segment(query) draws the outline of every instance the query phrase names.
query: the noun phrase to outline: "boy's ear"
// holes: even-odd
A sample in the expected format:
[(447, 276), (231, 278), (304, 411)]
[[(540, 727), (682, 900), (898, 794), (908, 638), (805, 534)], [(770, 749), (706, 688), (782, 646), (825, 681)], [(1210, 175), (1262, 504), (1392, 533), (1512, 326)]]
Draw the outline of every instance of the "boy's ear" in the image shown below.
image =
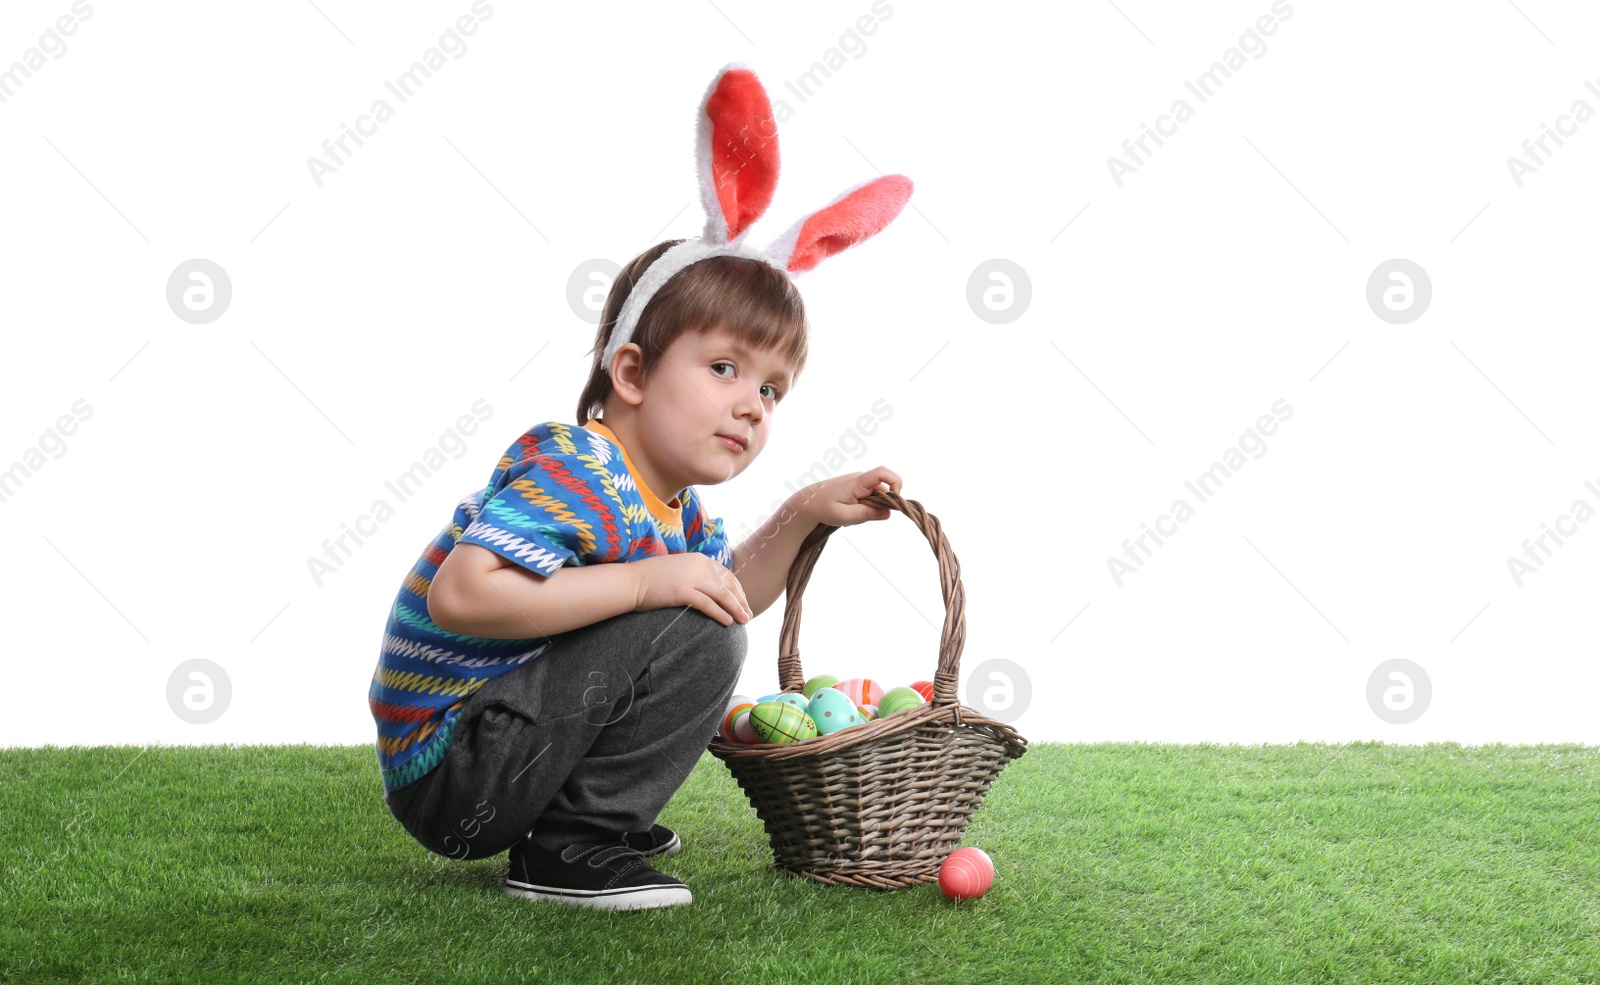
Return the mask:
[(621, 399), (631, 405), (636, 406), (643, 402), (642, 369), (643, 371), (642, 348), (635, 343), (626, 343), (617, 350), (613, 357), (610, 372), (613, 392)]

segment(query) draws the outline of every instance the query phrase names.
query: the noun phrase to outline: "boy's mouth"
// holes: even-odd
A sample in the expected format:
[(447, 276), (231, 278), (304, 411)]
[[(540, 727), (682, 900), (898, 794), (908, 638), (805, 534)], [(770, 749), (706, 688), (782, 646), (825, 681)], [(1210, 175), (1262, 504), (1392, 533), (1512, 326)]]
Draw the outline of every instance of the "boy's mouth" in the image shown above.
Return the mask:
[(741, 436), (722, 434), (715, 435), (728, 447), (732, 450), (740, 452), (747, 450), (748, 443), (748, 439)]

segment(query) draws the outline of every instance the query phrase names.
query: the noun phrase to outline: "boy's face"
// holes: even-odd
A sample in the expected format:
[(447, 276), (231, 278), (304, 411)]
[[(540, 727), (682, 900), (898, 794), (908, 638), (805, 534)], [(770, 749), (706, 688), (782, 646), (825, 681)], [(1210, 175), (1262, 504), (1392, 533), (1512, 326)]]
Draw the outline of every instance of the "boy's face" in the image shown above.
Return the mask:
[[(792, 368), (782, 354), (774, 350), (750, 351), (733, 336), (720, 328), (705, 332), (686, 331), (669, 347), (645, 385), (638, 423), (658, 468), (672, 462), (679, 474), (662, 476), (670, 487), (662, 492), (667, 496), (683, 485), (722, 483), (741, 473), (757, 458), (770, 437), (776, 405), (793, 385)], [(743, 448), (730, 447), (719, 435), (745, 439)]]

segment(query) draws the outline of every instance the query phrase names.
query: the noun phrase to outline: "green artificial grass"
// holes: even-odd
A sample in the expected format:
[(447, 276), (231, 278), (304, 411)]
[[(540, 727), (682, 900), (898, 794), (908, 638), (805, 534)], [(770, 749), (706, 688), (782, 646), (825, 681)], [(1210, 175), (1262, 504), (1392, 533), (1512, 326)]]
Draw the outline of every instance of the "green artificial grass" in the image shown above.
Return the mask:
[(761, 824), (723, 764), (707, 752), (659, 819), (682, 835), (685, 851), (653, 861), (692, 886), (691, 906), (605, 913), (503, 896), (504, 857), (460, 863), (427, 853), (387, 813), (370, 747), (109, 747), (0, 750), (4, 897), (0, 907), (0, 974), (10, 981), (343, 981), (859, 983), (1256, 982), (1597, 982), (1600, 972), (1600, 749), (1581, 746), (1325, 746), (1034, 745), (1003, 772), (966, 833), (995, 860), (998, 880), (984, 898), (953, 903), (933, 885), (891, 892), (827, 886), (774, 873)]

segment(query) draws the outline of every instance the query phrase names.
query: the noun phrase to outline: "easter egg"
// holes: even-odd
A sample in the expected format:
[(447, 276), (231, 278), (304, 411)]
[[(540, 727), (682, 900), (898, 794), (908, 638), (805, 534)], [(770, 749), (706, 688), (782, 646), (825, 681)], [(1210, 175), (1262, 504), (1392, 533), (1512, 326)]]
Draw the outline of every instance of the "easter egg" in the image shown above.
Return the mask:
[(877, 706), (868, 704), (858, 706), (858, 709), (867, 721), (874, 720), (879, 717), (877, 713)]
[(927, 681), (918, 681), (913, 683), (909, 686), (921, 695), (925, 702), (929, 702), (933, 701), (934, 686), (933, 682)]
[(802, 712), (807, 712), (809, 703), (806, 696), (798, 692), (783, 692), (774, 697), (774, 701), (790, 705)]
[(749, 710), (745, 710), (734, 719), (732, 730), (734, 740), (742, 743), (757, 744), (760, 740), (753, 730), (750, 723)]
[(851, 726), (863, 724), (866, 720), (846, 695), (830, 687), (822, 687), (814, 694), (807, 709), (807, 713), (814, 723), (819, 734), (829, 734)]
[(938, 877), (939, 886), (948, 898), (960, 900), (973, 899), (983, 895), (992, 885), (995, 873), (992, 861), (981, 849), (969, 847), (959, 849), (951, 853), (940, 865)]
[(717, 737), (727, 740), (733, 736), (732, 728), (733, 721), (741, 713), (753, 707), (756, 702), (748, 697), (741, 695), (735, 695), (730, 700), (724, 718), (720, 721), (716, 733)]
[(780, 702), (769, 702), (756, 705), (749, 713), (751, 726), (762, 743), (786, 743), (802, 741), (818, 734), (814, 721), (805, 713), (792, 705)]
[(839, 682), (839, 678), (832, 675), (820, 675), (811, 678), (805, 682), (802, 692), (808, 700), (812, 698), (816, 690), (833, 685)]
[(755, 703), (760, 704), (775, 701), (782, 697), (783, 692), (778, 692), (761, 697), (756, 699)]
[(909, 687), (895, 687), (886, 692), (878, 704), (878, 717), (887, 717), (898, 712), (921, 706), (925, 703), (921, 695)]
[(856, 705), (877, 704), (883, 694), (883, 688), (878, 682), (865, 678), (855, 678), (836, 683), (831, 686), (849, 696)]

